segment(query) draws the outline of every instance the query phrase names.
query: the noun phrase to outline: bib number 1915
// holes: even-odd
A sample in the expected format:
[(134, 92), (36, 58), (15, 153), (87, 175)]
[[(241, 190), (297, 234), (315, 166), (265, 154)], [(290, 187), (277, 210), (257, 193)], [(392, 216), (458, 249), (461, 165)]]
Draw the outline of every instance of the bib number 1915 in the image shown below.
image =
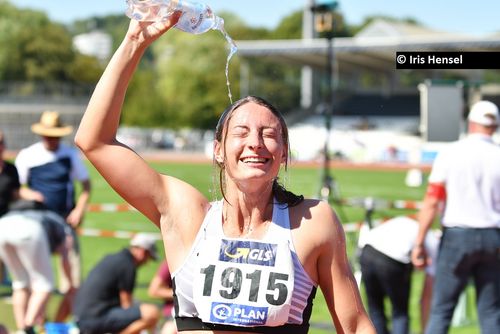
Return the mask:
[[(261, 281), (262, 271), (258, 270), (248, 273), (244, 276), (243, 272), (238, 268), (234, 267), (227, 267), (222, 271), (220, 279), (220, 285), (223, 289), (219, 289), (219, 295), (223, 298), (231, 300), (237, 298), (241, 292), (243, 280), (245, 279), (250, 281), (250, 290), (248, 296), (248, 302), (257, 302)], [(288, 290), (286, 283), (289, 277), (287, 274), (273, 272), (269, 272), (269, 276), (267, 282), (267, 286), (266, 301), (271, 305), (282, 305), (287, 300)], [(205, 276), (203, 291), (203, 296), (212, 296), (213, 283), (215, 272), (215, 265), (210, 265), (204, 268), (201, 268), (200, 273)]]

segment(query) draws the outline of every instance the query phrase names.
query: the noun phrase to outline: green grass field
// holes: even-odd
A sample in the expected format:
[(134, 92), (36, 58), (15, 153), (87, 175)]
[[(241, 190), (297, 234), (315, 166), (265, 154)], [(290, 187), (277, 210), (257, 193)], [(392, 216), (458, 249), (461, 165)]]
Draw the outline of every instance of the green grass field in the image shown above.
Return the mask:
[[(332, 172), (341, 198), (364, 197), (372, 197), (390, 200), (421, 200), (425, 187), (410, 188), (405, 185), (404, 180), (406, 175), (405, 171), (393, 171), (333, 168)], [(138, 212), (104, 213), (88, 212), (83, 227), (110, 230), (159, 232), (157, 228)], [(209, 198), (214, 198), (216, 176), (210, 163), (160, 163), (156, 162), (151, 164), (159, 171), (184, 179), (204, 191)], [(114, 238), (81, 237), (84, 276), (103, 256), (127, 246), (129, 240)], [(292, 166), (281, 177), (282, 182), (294, 192), (303, 194), (307, 197), (313, 197), (317, 195), (321, 174), (319, 168)], [(92, 176), (92, 203), (123, 203), (122, 199), (112, 190), (92, 166), (89, 166)], [(320, 291), (318, 291), (313, 312), (311, 334), (332, 333), (332, 321)], [(419, 333), (419, 299), (423, 275), (416, 271), (412, 283), (412, 291), (410, 303), (412, 333)], [(136, 299), (161, 303), (151, 299), (147, 295), (147, 287), (159, 263), (150, 263), (140, 268), (135, 294)], [(474, 311), (472, 290), (468, 290), (468, 297), (467, 324), (452, 328), (451, 334), (472, 334), (479, 333), (477, 326), (477, 317)], [(347, 207), (336, 207), (343, 222), (357, 222), (363, 219), (364, 213), (361, 208)], [(0, 323), (4, 323), (11, 330), (15, 330), (11, 307), (7, 299), (0, 299)], [(374, 218), (412, 213), (408, 211), (392, 209), (376, 212)], [(347, 233), (348, 252), (352, 255), (356, 244), (356, 234)], [(59, 297), (54, 295), (49, 305), (49, 321)], [(8, 296), (11, 288), (0, 285), (0, 296)], [(164, 249), (159, 241), (158, 246)]]

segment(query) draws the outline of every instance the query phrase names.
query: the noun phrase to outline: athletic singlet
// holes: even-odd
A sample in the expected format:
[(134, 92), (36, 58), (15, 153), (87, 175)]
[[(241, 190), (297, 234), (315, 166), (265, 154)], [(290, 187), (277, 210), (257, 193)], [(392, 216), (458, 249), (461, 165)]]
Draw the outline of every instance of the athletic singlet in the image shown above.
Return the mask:
[(224, 236), (222, 225), (222, 200), (212, 204), (197, 235), (191, 251), (183, 265), (172, 276), (174, 295), (174, 311), (178, 331), (195, 330), (220, 330), (276, 334), (285, 333), (303, 334), (308, 332), (312, 304), (317, 288), (304, 269), (298, 258), (293, 245), (287, 207), (278, 203), (274, 203), (272, 221), (263, 239), (228, 238)]

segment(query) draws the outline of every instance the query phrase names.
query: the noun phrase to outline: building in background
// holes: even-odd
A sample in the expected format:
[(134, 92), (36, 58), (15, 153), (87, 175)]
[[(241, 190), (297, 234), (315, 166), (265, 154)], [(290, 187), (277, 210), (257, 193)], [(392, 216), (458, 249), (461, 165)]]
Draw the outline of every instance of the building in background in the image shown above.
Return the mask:
[(112, 50), (112, 37), (108, 34), (102, 31), (98, 30), (90, 31), (92, 32), (76, 35), (73, 39), (73, 44), (76, 49), (81, 53), (90, 56), (94, 56), (102, 62), (106, 62), (109, 58), (111, 54)]

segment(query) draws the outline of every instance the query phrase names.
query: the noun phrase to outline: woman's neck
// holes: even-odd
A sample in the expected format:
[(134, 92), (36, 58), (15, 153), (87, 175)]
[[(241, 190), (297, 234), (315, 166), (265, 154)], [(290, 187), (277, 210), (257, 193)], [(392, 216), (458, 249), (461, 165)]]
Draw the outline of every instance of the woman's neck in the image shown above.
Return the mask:
[(223, 214), (223, 227), (226, 235), (241, 237), (246, 237), (258, 235), (262, 235), (267, 228), (268, 223), (272, 220), (273, 206), (273, 200), (271, 195), (265, 197), (261, 195), (259, 199), (249, 200), (247, 196), (237, 197), (232, 199), (228, 198), (224, 203)]

